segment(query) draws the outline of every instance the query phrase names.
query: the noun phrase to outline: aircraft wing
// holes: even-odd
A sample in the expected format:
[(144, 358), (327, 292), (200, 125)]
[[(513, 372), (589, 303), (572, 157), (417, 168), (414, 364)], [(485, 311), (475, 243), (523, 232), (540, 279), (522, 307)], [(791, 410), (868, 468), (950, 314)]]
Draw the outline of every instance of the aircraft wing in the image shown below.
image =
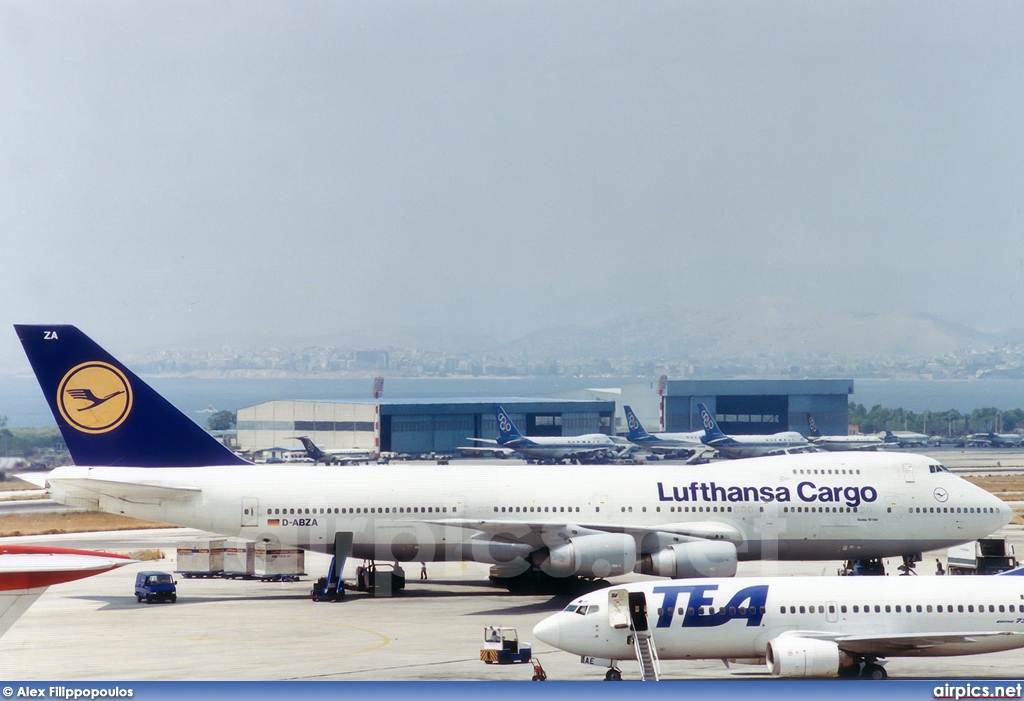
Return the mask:
[(577, 536), (607, 532), (628, 533), (641, 542), (646, 534), (657, 532), (678, 535), (686, 539), (699, 540), (722, 540), (738, 544), (743, 542), (743, 535), (729, 524), (714, 521), (684, 522), (669, 524), (661, 524), (654, 528), (637, 525), (622, 525), (614, 526), (558, 520), (538, 521), (524, 521), (493, 519), (482, 520), (472, 519), (438, 519), (425, 522), (445, 526), (460, 527), (479, 531), (490, 537), (501, 537), (535, 545), (547, 543), (551, 538), (565, 540)]
[(891, 635), (867, 636), (838, 636), (833, 639), (842, 650), (855, 653), (881, 656), (886, 655), (898, 656), (903, 655), (951, 655), (1002, 650), (1018, 647), (1020, 638), (1024, 633), (1015, 631), (979, 631), (977, 632), (937, 633), (914, 633)]
[(474, 442), (487, 444), (490, 445), (498, 445), (497, 441), (494, 439), (477, 438), (473, 437), (467, 437), (467, 440)]
[(133, 503), (151, 503), (166, 500), (179, 500), (188, 499), (201, 493), (201, 489), (195, 487), (180, 485), (136, 483), (94, 479), (59, 478), (52, 480), (51, 488), (60, 488), (64, 485), (74, 487), (76, 492), (88, 492), (100, 496), (105, 496)]

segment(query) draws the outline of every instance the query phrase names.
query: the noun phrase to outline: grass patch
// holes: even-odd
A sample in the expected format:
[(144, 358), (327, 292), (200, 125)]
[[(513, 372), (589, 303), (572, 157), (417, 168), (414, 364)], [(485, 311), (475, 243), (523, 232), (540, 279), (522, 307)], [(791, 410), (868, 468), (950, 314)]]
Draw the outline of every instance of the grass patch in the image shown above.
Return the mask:
[(23, 480), (11, 477), (7, 480), (0, 482), (0, 492), (31, 490), (37, 490), (39, 487)]
[(18, 514), (0, 517), (0, 536), (44, 535), (53, 534), (162, 528), (176, 528), (177, 526), (99, 512), (74, 512), (70, 513)]

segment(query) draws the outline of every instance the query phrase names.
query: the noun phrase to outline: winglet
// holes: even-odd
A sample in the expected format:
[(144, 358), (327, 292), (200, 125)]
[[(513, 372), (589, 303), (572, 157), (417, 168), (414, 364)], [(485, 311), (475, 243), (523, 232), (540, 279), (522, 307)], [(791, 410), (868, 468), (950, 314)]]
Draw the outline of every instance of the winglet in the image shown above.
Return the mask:
[(649, 440), (653, 437), (645, 430), (633, 411), (630, 406), (624, 404), (624, 410), (626, 417), (628, 432), (626, 436), (627, 440), (634, 442), (645, 440)]
[(75, 464), (83, 466), (191, 467), (196, 466), (248, 464), (220, 443), (73, 325), (15, 325), (15, 329)]

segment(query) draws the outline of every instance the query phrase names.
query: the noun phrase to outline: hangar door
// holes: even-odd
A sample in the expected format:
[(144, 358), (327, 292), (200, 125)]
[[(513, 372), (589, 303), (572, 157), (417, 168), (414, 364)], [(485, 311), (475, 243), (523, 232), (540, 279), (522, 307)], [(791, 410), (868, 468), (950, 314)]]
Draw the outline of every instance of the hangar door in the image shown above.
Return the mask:
[(769, 434), (789, 430), (789, 395), (736, 395), (736, 396), (716, 396), (716, 419), (725, 434)]

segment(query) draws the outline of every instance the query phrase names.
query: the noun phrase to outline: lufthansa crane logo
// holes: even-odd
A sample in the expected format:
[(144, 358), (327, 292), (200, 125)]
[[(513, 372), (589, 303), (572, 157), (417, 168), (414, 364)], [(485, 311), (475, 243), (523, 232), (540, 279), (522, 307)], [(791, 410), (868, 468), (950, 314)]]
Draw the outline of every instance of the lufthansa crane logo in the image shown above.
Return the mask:
[(131, 411), (133, 398), (131, 387), (124, 373), (108, 363), (97, 361), (91, 361), (75, 366), (65, 375), (58, 387), (56, 400), (61, 415), (69, 425), (82, 432), (94, 434), (106, 433), (120, 426)]
[(946, 502), (948, 498), (948, 492), (944, 488), (938, 487), (933, 491), (933, 495), (936, 500), (940, 502)]

